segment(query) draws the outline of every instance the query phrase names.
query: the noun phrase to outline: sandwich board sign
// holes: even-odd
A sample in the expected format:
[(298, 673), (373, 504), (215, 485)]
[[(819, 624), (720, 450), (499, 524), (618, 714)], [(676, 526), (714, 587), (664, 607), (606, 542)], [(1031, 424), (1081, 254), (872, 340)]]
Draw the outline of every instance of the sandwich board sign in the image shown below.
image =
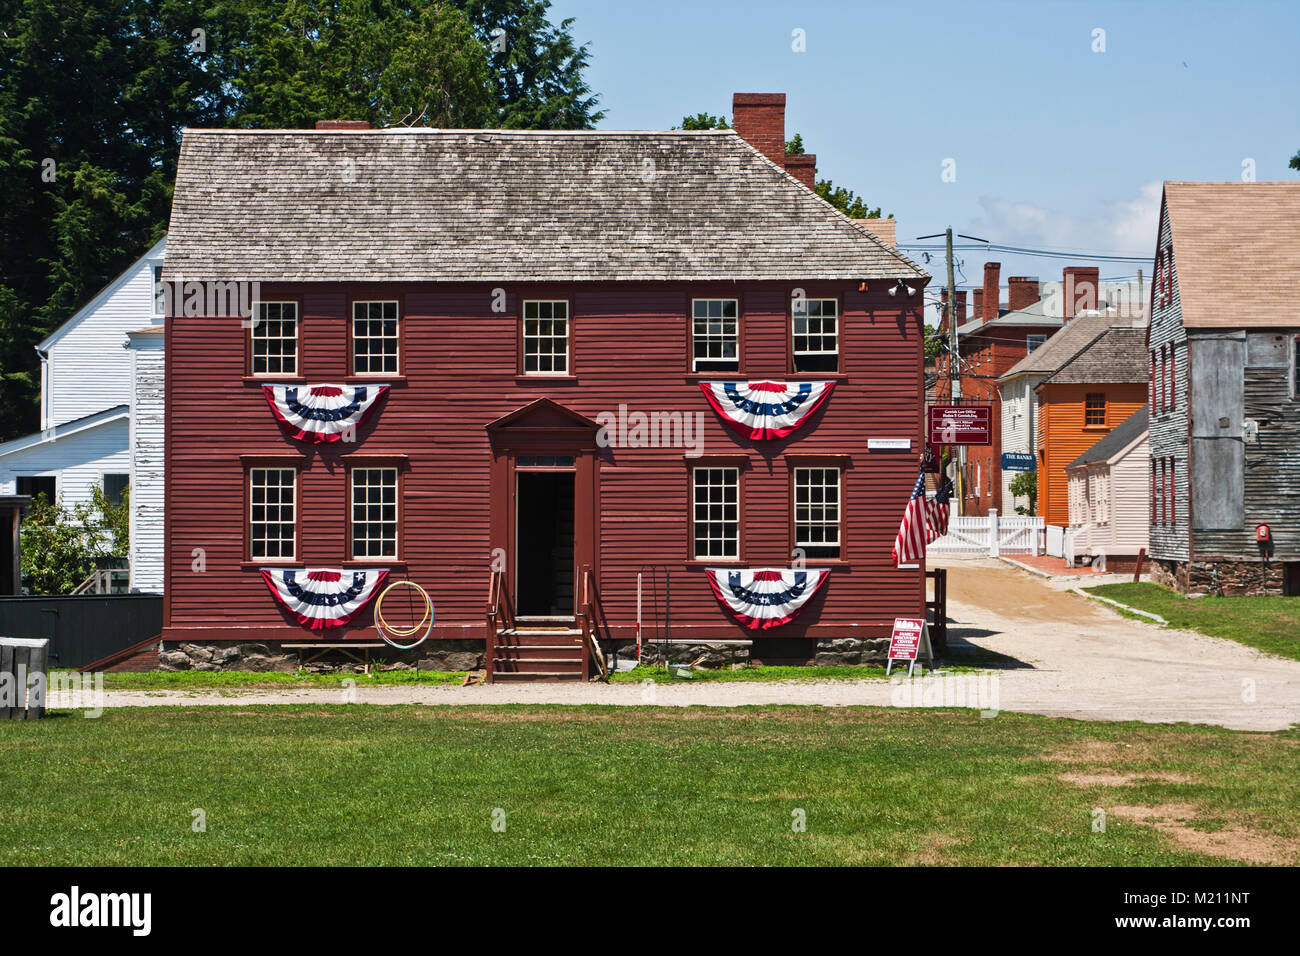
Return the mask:
[(933, 656), (928, 636), (928, 626), (924, 618), (895, 618), (888, 654), (886, 676), (888, 676), (895, 660), (908, 661), (908, 676), (911, 676), (918, 656), (923, 654), (928, 662), (933, 662)]

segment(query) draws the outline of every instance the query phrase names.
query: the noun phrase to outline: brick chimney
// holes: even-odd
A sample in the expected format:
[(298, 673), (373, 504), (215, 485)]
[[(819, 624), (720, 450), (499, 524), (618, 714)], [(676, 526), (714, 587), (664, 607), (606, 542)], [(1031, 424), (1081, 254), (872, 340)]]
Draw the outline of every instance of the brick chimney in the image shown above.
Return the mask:
[(366, 130), (371, 129), (371, 125), (368, 121), (362, 120), (317, 120), (315, 126), (316, 130), (327, 130), (331, 131), (344, 130)]
[(736, 93), (733, 97), (733, 127), (736, 133), (761, 152), (779, 167), (785, 168), (785, 136), (784, 119), (786, 94)]
[(1038, 278), (1034, 277), (1008, 277), (1008, 306), (1011, 311), (1020, 311), (1036, 303), (1040, 298)]
[(1066, 322), (1072, 319), (1080, 311), (1098, 308), (1099, 267), (1070, 266), (1063, 269), (1063, 315)]
[[(955, 311), (956, 321), (959, 326), (966, 321), (967, 295), (965, 290), (958, 290), (956, 294), (956, 307)], [(941, 327), (946, 328), (947, 314), (948, 290), (943, 287), (940, 291), (941, 301), (941, 310), (940, 315)]]
[(784, 154), (783, 163), (787, 172), (811, 190), (815, 188), (816, 154)]
[(1000, 262), (989, 262), (984, 265), (984, 293), (980, 317), (986, 321), (997, 318), (1000, 299)]
[(983, 288), (976, 288), (971, 292), (972, 304), (972, 317), (978, 319), (983, 315), (982, 308)]

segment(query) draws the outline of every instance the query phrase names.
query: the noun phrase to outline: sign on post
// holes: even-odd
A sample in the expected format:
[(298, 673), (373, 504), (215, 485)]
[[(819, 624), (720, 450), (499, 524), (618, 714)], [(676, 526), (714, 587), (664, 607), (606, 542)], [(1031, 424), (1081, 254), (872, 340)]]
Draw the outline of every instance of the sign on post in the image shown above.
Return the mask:
[(988, 445), (992, 443), (992, 405), (933, 405), (928, 408), (928, 442), (937, 445)]
[(1031, 471), (1036, 469), (1036, 463), (1033, 455), (1028, 453), (1002, 453), (1001, 458), (1001, 469), (1005, 471)]
[(928, 627), (924, 618), (915, 619), (909, 618), (895, 618), (888, 654), (886, 676), (888, 676), (892, 668), (892, 664), (895, 660), (908, 661), (908, 676), (911, 676), (918, 656), (923, 653), (927, 661), (932, 662), (933, 657), (928, 636)]

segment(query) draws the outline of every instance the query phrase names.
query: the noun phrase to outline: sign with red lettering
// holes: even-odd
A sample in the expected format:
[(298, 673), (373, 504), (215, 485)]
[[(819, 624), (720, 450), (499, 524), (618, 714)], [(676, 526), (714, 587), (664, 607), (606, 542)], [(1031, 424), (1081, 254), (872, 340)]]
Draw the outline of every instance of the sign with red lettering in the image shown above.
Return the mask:
[(988, 445), (992, 443), (992, 405), (935, 405), (928, 408), (928, 441), (935, 445)]

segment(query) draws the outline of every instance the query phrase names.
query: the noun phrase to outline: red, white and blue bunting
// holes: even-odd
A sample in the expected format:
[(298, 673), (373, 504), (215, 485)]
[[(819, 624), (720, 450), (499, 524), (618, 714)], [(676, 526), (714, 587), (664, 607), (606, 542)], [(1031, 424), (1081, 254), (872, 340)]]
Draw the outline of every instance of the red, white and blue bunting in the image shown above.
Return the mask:
[(741, 624), (750, 629), (766, 629), (788, 623), (796, 617), (825, 581), (830, 569), (776, 569), (707, 569), (709, 583), (717, 598)]
[(345, 625), (373, 598), (388, 573), (388, 569), (351, 570), (262, 568), (260, 573), (278, 602), (294, 615), (300, 624), (314, 630)]
[(349, 429), (354, 429), (367, 419), (374, 409), (376, 401), (388, 390), (389, 385), (361, 385), (357, 386), (322, 384), (318, 385), (264, 385), (263, 390), (273, 412), (288, 435), (296, 440), (316, 443), (340, 440)]
[(759, 381), (755, 382), (701, 382), (700, 386), (709, 402), (728, 425), (746, 437), (756, 440), (772, 440), (790, 435), (828, 398), (834, 386), (834, 381), (786, 383)]

